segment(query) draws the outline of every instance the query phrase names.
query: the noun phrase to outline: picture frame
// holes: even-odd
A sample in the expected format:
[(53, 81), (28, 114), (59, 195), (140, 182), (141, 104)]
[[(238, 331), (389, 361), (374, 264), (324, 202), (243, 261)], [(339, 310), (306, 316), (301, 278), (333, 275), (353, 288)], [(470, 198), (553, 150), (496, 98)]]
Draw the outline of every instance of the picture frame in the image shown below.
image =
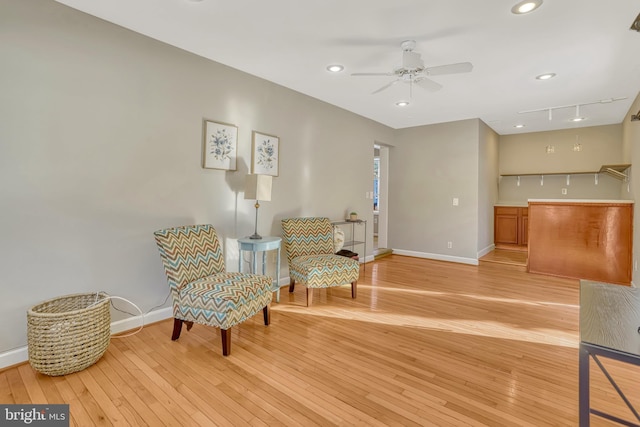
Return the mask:
[(204, 119), (203, 122), (203, 144), (202, 167), (206, 169), (218, 169), (234, 171), (237, 169), (237, 151), (238, 127), (231, 124)]
[(261, 132), (257, 131), (252, 131), (252, 153), (251, 174), (269, 175), (277, 177), (279, 174), (279, 137)]

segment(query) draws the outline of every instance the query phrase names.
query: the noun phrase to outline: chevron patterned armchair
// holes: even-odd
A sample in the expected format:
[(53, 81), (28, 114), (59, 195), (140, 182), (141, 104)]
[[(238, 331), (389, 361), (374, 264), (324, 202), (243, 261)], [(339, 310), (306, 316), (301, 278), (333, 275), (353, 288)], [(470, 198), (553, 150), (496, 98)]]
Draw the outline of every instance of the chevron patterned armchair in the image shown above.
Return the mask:
[(359, 261), (334, 254), (333, 227), (329, 218), (313, 217), (305, 218), (291, 218), (282, 220), (283, 236), (289, 266), (290, 284), (290, 292), (294, 292), (295, 282), (306, 286), (307, 306), (312, 304), (313, 288), (324, 288), (351, 284), (351, 297), (356, 299), (357, 287), (357, 282), (359, 275)]
[(272, 279), (266, 276), (235, 272), (226, 272), (224, 258), (220, 243), (213, 225), (193, 225), (159, 230), (154, 233), (172, 296), (173, 306), (174, 326), (172, 340), (178, 340), (184, 322), (189, 330), (196, 323), (218, 327), (221, 331), (223, 356), (230, 354), (231, 340), (231, 327), (244, 321), (262, 310), (265, 325), (269, 325), (269, 307), (272, 297)]

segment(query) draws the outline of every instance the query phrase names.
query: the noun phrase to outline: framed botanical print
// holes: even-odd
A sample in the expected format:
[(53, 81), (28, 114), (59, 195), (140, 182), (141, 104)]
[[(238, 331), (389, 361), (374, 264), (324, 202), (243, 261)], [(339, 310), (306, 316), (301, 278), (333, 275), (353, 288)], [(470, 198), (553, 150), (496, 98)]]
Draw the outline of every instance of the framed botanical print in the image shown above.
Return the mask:
[(211, 121), (205, 119), (203, 123), (203, 168), (211, 169), (236, 170), (237, 154), (237, 142), (238, 128), (233, 125), (225, 123)]
[(277, 176), (279, 175), (279, 137), (256, 131), (253, 131), (252, 136), (252, 155), (251, 172), (255, 174)]

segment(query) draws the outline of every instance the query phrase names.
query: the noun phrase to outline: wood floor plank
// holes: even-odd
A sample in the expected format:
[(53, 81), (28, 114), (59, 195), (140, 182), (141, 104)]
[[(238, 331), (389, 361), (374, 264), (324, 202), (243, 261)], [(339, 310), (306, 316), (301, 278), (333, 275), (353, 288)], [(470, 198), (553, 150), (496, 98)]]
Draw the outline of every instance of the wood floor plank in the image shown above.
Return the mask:
[(29, 395), (30, 402), (37, 404), (45, 404), (49, 403), (47, 399), (41, 386), (41, 382), (37, 381), (36, 377), (37, 373), (28, 365), (21, 365), (17, 368), (21, 379), (25, 386), (26, 391)]
[(0, 402), (8, 404), (16, 404), (10, 387), (8, 378), (7, 371), (3, 371), (5, 372), (0, 372)]
[[(15, 403), (18, 404), (36, 403), (31, 401), (26, 385), (22, 380), (19, 371), (19, 367), (15, 367), (6, 371), (5, 371), (7, 382), (9, 388), (8, 393), (12, 396)], [(6, 391), (2, 392), (6, 394)]]
[(54, 377), (53, 382), (62, 399), (62, 402), (69, 404), (71, 423), (72, 425), (83, 426), (94, 426), (95, 424), (90, 416), (87, 412), (71, 386), (67, 378), (63, 376), (58, 377)]
[[(314, 303), (307, 308), (305, 287), (297, 287), (292, 294), (283, 289), (280, 304), (272, 303), (271, 325), (264, 326), (261, 313), (232, 328), (232, 351), (229, 357), (222, 357), (219, 330), (198, 324), (175, 341), (170, 340), (173, 323), (170, 319), (150, 325), (134, 336), (113, 340), (102, 359), (84, 371), (60, 377), (48, 377), (34, 372), (28, 363), (0, 371), (0, 400), (10, 403), (70, 403), (71, 425), (226, 426), (328, 426), (333, 425), (376, 426), (575, 426), (578, 422), (579, 281), (538, 275), (490, 263), (475, 266), (391, 255), (369, 264), (358, 284), (358, 297), (352, 300), (349, 286), (314, 290)], [(603, 374), (591, 366), (591, 406), (630, 420), (629, 412)], [(633, 403), (640, 407), (640, 370), (616, 361), (605, 361), (608, 370)], [(592, 426), (610, 426), (607, 421), (592, 417)]]

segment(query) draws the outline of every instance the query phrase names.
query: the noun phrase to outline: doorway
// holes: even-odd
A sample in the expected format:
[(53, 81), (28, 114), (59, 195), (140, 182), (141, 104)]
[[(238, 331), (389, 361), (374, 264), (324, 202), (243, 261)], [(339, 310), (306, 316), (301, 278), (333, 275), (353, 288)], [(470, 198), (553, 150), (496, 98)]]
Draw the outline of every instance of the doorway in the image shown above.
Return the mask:
[(391, 250), (387, 248), (388, 206), (388, 183), (389, 147), (379, 144), (374, 144), (374, 178), (373, 187), (374, 191), (373, 204), (374, 232), (374, 244), (373, 248), (374, 258), (390, 254)]

